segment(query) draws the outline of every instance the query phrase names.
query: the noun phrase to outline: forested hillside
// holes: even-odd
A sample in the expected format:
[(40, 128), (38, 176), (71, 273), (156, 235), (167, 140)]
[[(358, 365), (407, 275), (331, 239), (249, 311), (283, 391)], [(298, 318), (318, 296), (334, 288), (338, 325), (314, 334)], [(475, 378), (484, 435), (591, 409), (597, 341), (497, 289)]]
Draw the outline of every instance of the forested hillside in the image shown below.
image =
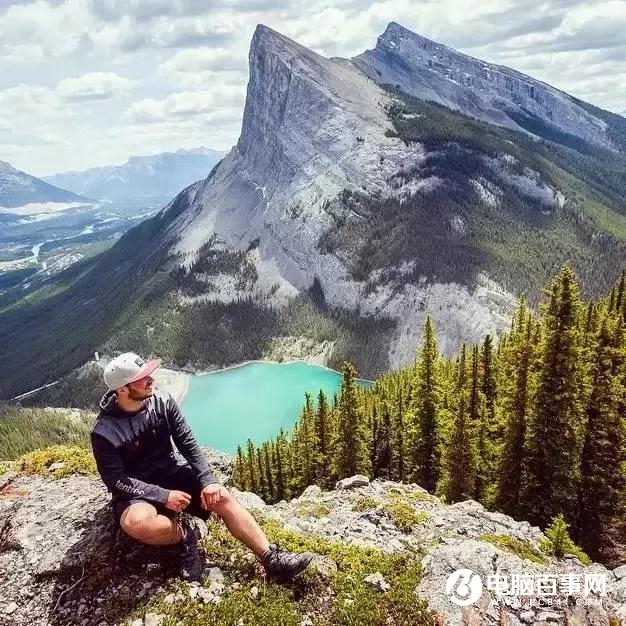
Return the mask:
[(295, 496), (312, 483), (329, 488), (340, 478), (358, 473), (405, 482), (415, 482), (451, 502), (472, 498), (486, 506), (545, 527), (561, 513), (578, 541), (594, 559), (613, 562), (623, 559), (626, 536), (624, 521), (626, 495), (626, 272), (605, 298), (587, 302), (581, 300), (574, 272), (566, 265), (547, 288), (540, 316), (533, 313), (522, 298), (509, 332), (496, 347), (490, 335), (479, 345), (465, 345), (457, 358), (442, 358), (438, 350), (435, 324), (427, 318), (423, 343), (412, 366), (381, 376), (370, 390), (355, 385), (356, 370), (345, 362), (340, 396), (328, 400), (320, 390), (316, 402), (308, 395), (295, 428), (257, 446), (250, 440), (238, 450), (235, 481), (240, 488), (255, 491), (270, 503)]
[[(553, 130), (537, 120), (526, 127), (538, 137), (488, 124), (431, 102), (423, 101), (392, 90), (395, 101), (388, 111), (396, 135), (406, 143), (425, 150), (424, 162), (407, 166), (395, 175), (394, 183), (405, 192), (389, 198), (366, 190), (344, 191), (341, 198), (343, 208), (332, 227), (319, 242), (325, 252), (352, 252), (354, 278), (377, 283), (369, 277), (374, 270), (381, 270), (384, 277), (415, 284), (425, 277), (430, 282), (457, 282), (471, 286), (482, 271), (514, 294), (525, 293), (531, 305), (538, 301), (542, 288), (566, 261), (574, 268), (585, 296), (599, 297), (618, 276), (626, 257), (626, 157)], [(388, 269), (409, 262), (412, 271), (390, 275)]]

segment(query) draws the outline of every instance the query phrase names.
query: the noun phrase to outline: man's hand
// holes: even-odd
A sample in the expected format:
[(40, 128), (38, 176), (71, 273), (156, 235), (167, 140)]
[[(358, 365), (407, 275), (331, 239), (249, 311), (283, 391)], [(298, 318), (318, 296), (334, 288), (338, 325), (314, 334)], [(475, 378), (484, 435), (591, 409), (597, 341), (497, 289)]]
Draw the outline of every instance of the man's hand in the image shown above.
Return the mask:
[(174, 511), (179, 512), (186, 508), (191, 501), (191, 495), (185, 492), (177, 490), (171, 490), (167, 501), (164, 506), (169, 509)]
[(208, 485), (202, 490), (201, 494), (201, 498), (202, 508), (206, 509), (210, 509), (214, 505), (218, 504), (221, 499), (222, 491), (221, 487), (218, 483)]

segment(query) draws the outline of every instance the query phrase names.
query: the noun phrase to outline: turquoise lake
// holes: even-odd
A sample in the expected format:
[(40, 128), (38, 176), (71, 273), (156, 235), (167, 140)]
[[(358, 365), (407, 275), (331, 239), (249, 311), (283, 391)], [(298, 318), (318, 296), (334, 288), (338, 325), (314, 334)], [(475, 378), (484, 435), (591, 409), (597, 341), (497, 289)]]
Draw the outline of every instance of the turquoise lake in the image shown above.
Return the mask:
[[(232, 453), (236, 452), (237, 444), (244, 444), (249, 437), (257, 444), (278, 434), (281, 428), (288, 429), (293, 426), (303, 407), (305, 391), (311, 393), (315, 406), (317, 393), (322, 389), (332, 404), (333, 393), (340, 391), (341, 375), (335, 371), (302, 362), (283, 364), (264, 362), (255, 362), (207, 374), (190, 376), (189, 388), (181, 406), (182, 410), (196, 437), (201, 445)], [(369, 386), (372, 382), (360, 380), (360, 385)]]

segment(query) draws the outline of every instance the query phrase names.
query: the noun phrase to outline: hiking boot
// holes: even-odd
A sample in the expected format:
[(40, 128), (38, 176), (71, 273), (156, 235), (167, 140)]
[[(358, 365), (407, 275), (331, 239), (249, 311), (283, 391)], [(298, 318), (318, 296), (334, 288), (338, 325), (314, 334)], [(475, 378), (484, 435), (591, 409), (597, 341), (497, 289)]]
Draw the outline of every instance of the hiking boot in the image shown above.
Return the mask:
[(195, 529), (187, 524), (181, 526), (185, 534), (183, 538), (178, 544), (179, 558), (180, 574), (183, 579), (187, 581), (195, 581), (199, 582), (202, 580), (203, 566), (203, 560), (200, 554), (198, 539)]
[(269, 548), (261, 555), (261, 561), (269, 578), (273, 578), (280, 582), (286, 582), (290, 580), (305, 569), (309, 565), (315, 555), (309, 552), (301, 553), (295, 553), (287, 552), (281, 549), (275, 544), (270, 544)]

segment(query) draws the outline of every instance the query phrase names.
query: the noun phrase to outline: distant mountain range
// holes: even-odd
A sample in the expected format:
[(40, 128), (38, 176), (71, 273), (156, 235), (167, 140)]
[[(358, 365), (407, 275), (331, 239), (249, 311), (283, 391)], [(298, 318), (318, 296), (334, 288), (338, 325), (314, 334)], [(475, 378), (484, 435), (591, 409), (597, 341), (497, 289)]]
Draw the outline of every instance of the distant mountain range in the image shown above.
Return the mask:
[(224, 156), (223, 152), (202, 148), (188, 150), (181, 149), (175, 152), (169, 152), (148, 156), (132, 156), (124, 165), (99, 167), (86, 170), (54, 174), (43, 178), (49, 183), (69, 189), (76, 193), (100, 200), (122, 202), (165, 204), (183, 189), (194, 182), (206, 178), (215, 164)]
[(61, 203), (90, 202), (85, 197), (73, 192), (42, 180), (15, 168), (8, 163), (0, 160), (0, 208), (14, 208), (33, 203)]
[[(108, 251), (57, 276), (53, 284), (16, 287), (0, 296), (0, 398), (51, 381), (86, 361), (97, 350), (104, 353), (127, 349), (164, 357), (169, 363), (200, 368), (264, 357), (277, 340), (301, 337), (334, 345), (328, 365), (339, 367), (343, 359), (352, 360), (367, 379), (413, 361), (427, 315), (435, 319), (441, 351), (454, 355), (463, 342), (476, 342), (507, 329), (517, 296), (525, 292), (533, 306), (541, 299), (542, 289), (565, 262), (573, 265), (585, 296), (601, 295), (616, 281), (626, 260), (626, 119), (582, 101), (515, 70), (477, 60), (429, 40), (391, 22), (374, 47), (353, 59), (325, 58), (262, 25), (256, 29), (249, 54), (250, 73), (241, 134), (236, 146), (202, 179), (183, 190), (157, 214), (129, 231)], [(92, 187), (69, 187), (102, 198)]]

